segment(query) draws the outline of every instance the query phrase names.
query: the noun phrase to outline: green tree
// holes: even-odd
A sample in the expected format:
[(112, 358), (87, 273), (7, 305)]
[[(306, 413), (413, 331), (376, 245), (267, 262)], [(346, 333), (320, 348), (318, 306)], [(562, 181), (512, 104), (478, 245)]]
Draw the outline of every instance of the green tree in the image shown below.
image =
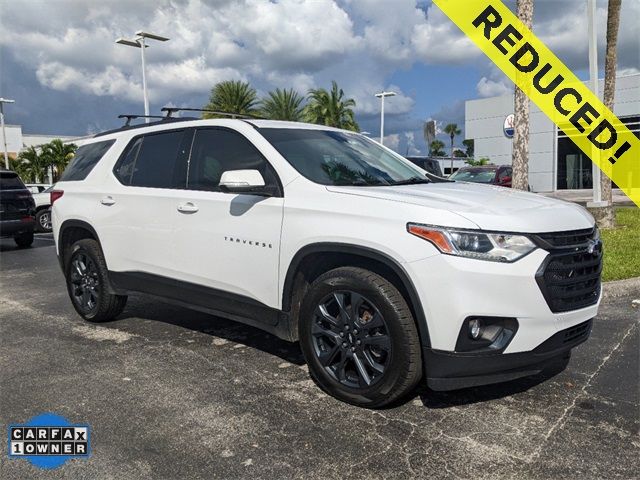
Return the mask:
[(260, 109), (263, 116), (269, 119), (276, 120), (301, 121), (303, 117), (303, 113), (304, 107), (301, 105), (305, 98), (292, 89), (286, 89), (282, 90), (278, 88), (274, 91), (269, 92), (267, 97), (260, 101)]
[(462, 143), (465, 148), (465, 152), (467, 156), (468, 157), (472, 158), (474, 155), (474, 139), (466, 139), (462, 141)]
[(454, 157), (459, 158), (466, 158), (467, 156), (465, 152), (463, 150), (459, 149), (455, 149), (454, 152)]
[[(209, 101), (203, 108), (207, 110), (242, 115), (254, 115), (258, 113), (257, 106), (258, 102), (257, 97), (256, 90), (246, 82), (231, 80), (217, 83), (211, 90)], [(218, 118), (221, 116), (211, 113), (203, 113), (203, 118)]]
[(450, 136), (451, 144), (451, 172), (453, 172), (454, 147), (454, 142), (455, 136), (461, 134), (461, 131), (455, 123), (449, 123), (444, 128), (444, 132)]
[(41, 146), (41, 157), (43, 157), (48, 166), (52, 167), (53, 176), (52, 180), (55, 182), (65, 169), (75, 154), (78, 146), (72, 143), (65, 143), (59, 139), (55, 139), (50, 142)]
[(483, 157), (477, 160), (470, 158), (465, 161), (468, 165), (473, 166), (481, 166), (490, 164), (490, 159), (485, 157)]
[(432, 156), (439, 157), (443, 157), (445, 156), (445, 152), (444, 150), (445, 146), (444, 142), (443, 142), (439, 140), (436, 140), (432, 141), (429, 147), (429, 155)]
[(44, 155), (42, 155), (40, 150), (33, 146), (30, 146), (19, 153), (17, 158), (11, 162), (11, 166), (26, 183), (39, 183), (45, 180), (50, 163)]
[(332, 87), (330, 91), (322, 88), (308, 90), (308, 103), (304, 110), (304, 117), (307, 122), (335, 127), (355, 131), (359, 131), (359, 127), (355, 119), (355, 115), (352, 107), (356, 106), (355, 100), (351, 98), (345, 98), (343, 89), (339, 88), (336, 82), (332, 80)]

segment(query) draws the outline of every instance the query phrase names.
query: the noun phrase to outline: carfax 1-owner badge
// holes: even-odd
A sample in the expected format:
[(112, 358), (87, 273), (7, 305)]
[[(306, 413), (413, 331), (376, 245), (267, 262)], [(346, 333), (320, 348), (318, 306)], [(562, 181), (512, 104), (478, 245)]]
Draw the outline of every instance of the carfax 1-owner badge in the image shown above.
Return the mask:
[(8, 451), (9, 457), (15, 459), (22, 458), (27, 460), (37, 467), (49, 469), (61, 466), (68, 460), (76, 457), (87, 458), (90, 453), (90, 429), (88, 425), (73, 425), (64, 417), (50, 413), (45, 413), (34, 417), (25, 424), (16, 424), (8, 426)]

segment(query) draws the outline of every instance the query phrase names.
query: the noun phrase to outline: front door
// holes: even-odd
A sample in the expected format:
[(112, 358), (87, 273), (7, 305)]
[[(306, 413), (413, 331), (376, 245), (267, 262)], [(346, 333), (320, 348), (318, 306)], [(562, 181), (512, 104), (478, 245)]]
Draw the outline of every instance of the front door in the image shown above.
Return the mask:
[[(183, 192), (182, 203), (188, 210), (181, 214), (176, 225), (175, 244), (176, 263), (180, 270), (181, 280), (195, 284), (212, 288), (229, 295), (232, 303), (234, 298), (247, 299), (274, 308), (279, 307), (278, 288), (278, 272), (283, 205), (282, 189), (273, 168), (251, 142), (238, 132), (227, 128), (211, 127), (196, 130), (188, 166), (187, 189)], [(253, 195), (222, 193), (218, 186), (222, 173), (227, 170), (255, 169), (261, 173), (267, 186), (274, 186), (278, 194), (271, 197)]]

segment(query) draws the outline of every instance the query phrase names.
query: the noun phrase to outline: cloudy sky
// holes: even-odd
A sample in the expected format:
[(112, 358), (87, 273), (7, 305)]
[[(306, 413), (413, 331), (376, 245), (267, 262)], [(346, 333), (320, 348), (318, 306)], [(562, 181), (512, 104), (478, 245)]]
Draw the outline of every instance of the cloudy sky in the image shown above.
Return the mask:
[[(372, 95), (381, 89), (394, 90), (399, 95), (386, 101), (386, 143), (402, 153), (425, 152), (421, 124), (431, 117), (442, 123), (456, 122), (464, 126), (464, 100), (510, 93), (514, 87), (429, 0), (385, 0), (0, 0), (0, 95), (17, 100), (6, 112), (8, 123), (21, 124), (26, 133), (80, 135), (118, 126), (117, 114), (142, 112), (142, 100), (139, 51), (113, 43), (118, 36), (129, 36), (140, 29), (171, 37), (170, 41), (147, 48), (148, 74), (152, 114), (165, 105), (200, 106), (206, 103), (210, 89), (218, 81), (232, 79), (247, 80), (262, 94), (276, 87), (293, 87), (303, 94), (311, 87), (328, 87), (333, 78), (357, 103), (356, 113), (362, 129), (377, 134), (379, 130), (379, 101)], [(582, 78), (587, 76), (586, 0), (535, 0), (534, 30), (560, 58)], [(640, 0), (624, 0), (619, 42), (619, 70), (624, 74), (640, 72)], [(598, 0), (600, 58), (603, 62), (606, 21), (606, 0)], [(515, 0), (507, 3), (514, 10)]]

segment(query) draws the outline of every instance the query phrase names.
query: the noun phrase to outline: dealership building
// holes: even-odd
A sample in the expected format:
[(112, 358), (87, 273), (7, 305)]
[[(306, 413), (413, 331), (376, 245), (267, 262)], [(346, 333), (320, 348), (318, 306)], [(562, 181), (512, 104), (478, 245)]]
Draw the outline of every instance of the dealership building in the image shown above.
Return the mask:
[[(549, 192), (559, 190), (588, 189), (592, 188), (592, 164), (589, 158), (532, 103), (530, 116), (529, 165), (529, 181), (532, 191)], [(514, 102), (513, 95), (501, 96), (467, 101), (465, 105), (465, 133), (467, 139), (474, 139), (475, 158), (488, 157), (495, 165), (512, 164), (512, 126)], [(617, 77), (615, 95), (614, 114), (640, 138), (640, 74)], [(599, 85), (600, 98), (602, 98), (604, 80), (600, 80)]]

